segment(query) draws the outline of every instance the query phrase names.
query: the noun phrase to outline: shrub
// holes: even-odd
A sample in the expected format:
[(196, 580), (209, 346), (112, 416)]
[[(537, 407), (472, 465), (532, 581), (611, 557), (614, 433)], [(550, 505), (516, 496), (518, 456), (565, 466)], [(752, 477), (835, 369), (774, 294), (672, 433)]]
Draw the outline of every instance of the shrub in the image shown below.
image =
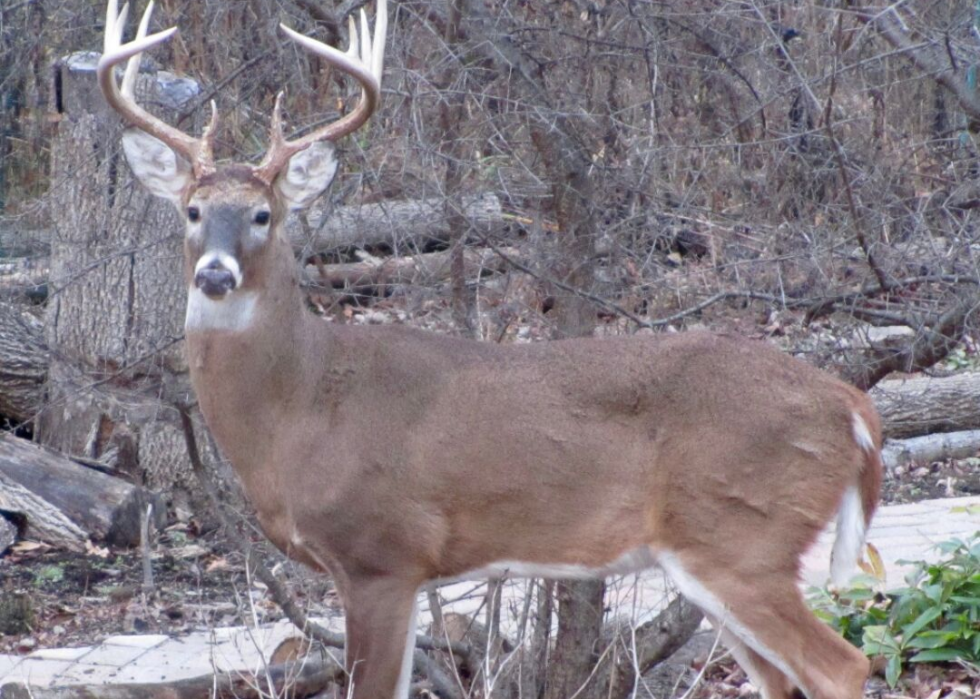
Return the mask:
[(937, 545), (944, 557), (936, 563), (900, 561), (916, 567), (906, 578), (908, 586), (883, 594), (874, 590), (877, 580), (871, 577), (857, 578), (852, 588), (835, 593), (825, 589), (812, 591), (810, 601), (816, 613), (869, 656), (881, 656), (886, 660), (885, 674), (888, 684), (894, 687), (905, 663), (966, 661), (980, 662), (980, 531), (966, 540), (954, 539)]

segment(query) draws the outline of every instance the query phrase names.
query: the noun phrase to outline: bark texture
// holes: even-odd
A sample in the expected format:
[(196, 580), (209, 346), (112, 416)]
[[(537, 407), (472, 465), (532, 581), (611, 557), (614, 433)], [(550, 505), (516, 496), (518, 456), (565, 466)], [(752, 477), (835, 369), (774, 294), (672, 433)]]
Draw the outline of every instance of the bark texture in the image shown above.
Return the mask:
[[(61, 101), (64, 110), (53, 150), (53, 181), (59, 184), (52, 189), (51, 290), (46, 319), (46, 340), (53, 353), (47, 380), (48, 402), (38, 426), (40, 441), (64, 453), (102, 461), (164, 490), (190, 483), (182, 441), (177, 431), (146, 422), (136, 427), (126, 417), (132, 406), (107, 403), (95, 387), (109, 383), (135, 389), (157, 380), (164, 369), (182, 369), (183, 360), (180, 342), (185, 294), (181, 262), (181, 226), (171, 205), (154, 199), (135, 184), (119, 148), (120, 123), (105, 103), (95, 81), (94, 64), (97, 54), (75, 54), (60, 63)], [(165, 85), (153, 76), (142, 75), (136, 92), (141, 102), (158, 104)]]
[(980, 452), (980, 429), (958, 432), (944, 433), (886, 441), (881, 455), (886, 468), (916, 463), (925, 464), (946, 459), (959, 459), (977, 456)]
[(134, 546), (140, 542), (140, 524), (147, 505), (153, 504), (156, 514), (155, 525), (161, 527), (166, 506), (158, 496), (119, 479), (77, 464), (50, 450), (0, 432), (0, 510), (17, 514), (25, 520), (27, 537), (73, 550), (84, 551), (86, 542), (90, 539), (120, 546)]
[(11, 683), (0, 687), (0, 699), (259, 699), (270, 696), (288, 696), (298, 699), (320, 694), (332, 683), (340, 681), (344, 675), (343, 670), (332, 659), (324, 662), (314, 658), (307, 662), (297, 662), (271, 666), (256, 674), (242, 673), (220, 673), (162, 683), (137, 683), (106, 685), (77, 685), (45, 688), (18, 683)]
[(0, 302), (0, 421), (4, 418), (13, 423), (21, 423), (31, 420), (43, 404), (45, 393), (45, 383), (49, 360), (49, 354), (43, 339), (43, 324), (31, 309), (16, 305)]
[(980, 429), (980, 373), (970, 372), (939, 378), (921, 376), (880, 382), (870, 393), (882, 417), (885, 436), (891, 438), (899, 438), (943, 432)]
[[(450, 279), (457, 257), (462, 263), (461, 273), (465, 281), (476, 279), (484, 272), (500, 272), (506, 270), (506, 263), (495, 251), (488, 249), (461, 248), (458, 257), (455, 249), (446, 251), (352, 263), (328, 264), (321, 267), (309, 264), (304, 271), (304, 280), (312, 284), (328, 285), (337, 288), (383, 285), (387, 284), (430, 283), (444, 282)], [(520, 259), (521, 255), (519, 249), (507, 247), (499, 249), (513, 259)]]

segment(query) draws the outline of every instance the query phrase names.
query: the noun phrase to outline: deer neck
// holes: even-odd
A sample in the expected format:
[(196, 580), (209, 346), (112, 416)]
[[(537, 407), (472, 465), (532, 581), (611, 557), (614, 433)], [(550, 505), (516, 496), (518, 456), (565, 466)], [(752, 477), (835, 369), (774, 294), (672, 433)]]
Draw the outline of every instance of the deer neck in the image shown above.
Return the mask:
[[(261, 467), (269, 456), (262, 451), (271, 447), (267, 440), (255, 438), (274, 431), (273, 421), (288, 413), (290, 406), (302, 392), (304, 344), (310, 336), (308, 324), (316, 320), (304, 308), (293, 259), (290, 255), (288, 260), (279, 260), (252, 284), (218, 301), (211, 301), (191, 286), (185, 330), (191, 380), (202, 412), (221, 449), (241, 473)], [(274, 412), (268, 409), (269, 405), (278, 406)]]

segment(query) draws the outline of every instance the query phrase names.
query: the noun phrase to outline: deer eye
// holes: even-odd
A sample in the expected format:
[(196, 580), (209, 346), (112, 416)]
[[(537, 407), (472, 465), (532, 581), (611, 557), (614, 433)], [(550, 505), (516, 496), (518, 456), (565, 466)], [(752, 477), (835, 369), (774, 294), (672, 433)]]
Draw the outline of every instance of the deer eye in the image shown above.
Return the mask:
[(254, 216), (253, 220), (255, 224), (260, 225), (265, 225), (269, 223), (271, 215), (269, 211), (262, 210), (257, 212)]
[(190, 222), (198, 222), (201, 216), (199, 208), (194, 206), (192, 206), (187, 208), (187, 217)]

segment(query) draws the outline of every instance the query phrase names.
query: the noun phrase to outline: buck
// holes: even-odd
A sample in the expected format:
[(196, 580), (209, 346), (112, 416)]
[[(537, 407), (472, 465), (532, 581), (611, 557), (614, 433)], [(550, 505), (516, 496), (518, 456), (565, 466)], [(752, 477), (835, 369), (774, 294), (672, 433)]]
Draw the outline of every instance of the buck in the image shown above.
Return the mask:
[[(462, 340), (403, 327), (334, 325), (307, 312), (284, 222), (287, 212), (307, 206), (328, 187), (337, 167), (331, 143), (361, 126), (379, 104), (386, 25), (385, 0), (379, 0), (373, 41), (362, 11), (360, 33), (351, 21), (349, 51), (345, 53), (283, 27), (288, 38), (360, 82), (361, 97), (350, 113), (297, 140), (284, 138), (280, 94), (272, 114), (270, 146), (261, 164), (215, 165), (216, 110), (200, 139), (184, 134), (136, 105), (133, 88), (142, 51), (166, 41), (177, 29), (147, 35), (149, 7), (132, 42), (121, 41), (126, 13), (110, 0), (98, 77), (106, 98), (127, 124), (123, 148), (133, 173), (151, 192), (174, 203), (186, 218), (185, 267), (188, 286), (186, 341), (191, 379), (206, 422), (242, 481), (267, 537), (288, 555), (334, 577), (346, 616), (346, 662), (355, 699), (399, 699), (408, 696), (418, 588), (431, 580), (509, 575), (589, 579), (659, 565), (719, 629), (734, 655), (768, 699), (859, 699), (869, 666), (866, 658), (808, 612), (797, 586), (801, 557), (829, 521), (837, 519), (830, 572), (836, 581), (845, 580), (862, 553), (865, 533), (876, 506), (881, 478), (879, 419), (867, 395), (763, 343), (704, 333), (507, 345)], [(120, 88), (114, 66), (129, 58)]]

